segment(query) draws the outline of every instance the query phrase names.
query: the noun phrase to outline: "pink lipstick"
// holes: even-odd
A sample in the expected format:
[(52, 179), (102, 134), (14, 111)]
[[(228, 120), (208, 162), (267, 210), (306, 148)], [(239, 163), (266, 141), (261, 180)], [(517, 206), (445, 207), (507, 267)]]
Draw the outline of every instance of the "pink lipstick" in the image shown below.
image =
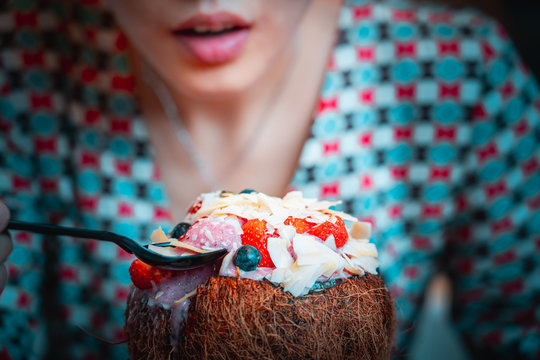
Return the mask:
[(199, 14), (192, 17), (178, 26), (173, 30), (173, 34), (178, 41), (187, 52), (197, 60), (203, 63), (210, 65), (218, 64), (232, 61), (240, 55), (249, 36), (251, 27), (245, 20), (238, 16), (227, 12), (219, 12), (210, 14)]

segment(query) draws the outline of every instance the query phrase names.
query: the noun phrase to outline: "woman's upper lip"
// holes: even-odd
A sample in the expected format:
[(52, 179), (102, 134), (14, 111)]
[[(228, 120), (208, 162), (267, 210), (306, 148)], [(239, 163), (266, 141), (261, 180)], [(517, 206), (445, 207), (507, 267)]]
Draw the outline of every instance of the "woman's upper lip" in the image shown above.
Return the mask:
[(211, 29), (220, 29), (225, 26), (244, 27), (249, 27), (250, 25), (247, 21), (238, 15), (223, 11), (222, 12), (199, 14), (193, 16), (176, 26), (173, 31), (180, 31), (197, 27), (205, 27)]

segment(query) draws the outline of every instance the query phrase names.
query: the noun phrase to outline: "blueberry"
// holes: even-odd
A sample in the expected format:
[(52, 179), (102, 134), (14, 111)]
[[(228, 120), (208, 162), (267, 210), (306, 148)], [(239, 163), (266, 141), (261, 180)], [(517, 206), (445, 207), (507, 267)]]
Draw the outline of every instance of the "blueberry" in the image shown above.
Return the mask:
[(239, 193), (244, 194), (246, 194), (254, 193), (258, 192), (252, 189), (245, 189), (243, 190)]
[(177, 239), (184, 235), (190, 227), (191, 225), (188, 223), (184, 222), (180, 222), (174, 227), (170, 234), (170, 237), (173, 238)]
[(255, 270), (261, 261), (261, 255), (257, 248), (253, 246), (249, 245), (243, 245), (238, 249), (233, 257), (233, 264), (239, 268), (244, 271), (251, 271)]

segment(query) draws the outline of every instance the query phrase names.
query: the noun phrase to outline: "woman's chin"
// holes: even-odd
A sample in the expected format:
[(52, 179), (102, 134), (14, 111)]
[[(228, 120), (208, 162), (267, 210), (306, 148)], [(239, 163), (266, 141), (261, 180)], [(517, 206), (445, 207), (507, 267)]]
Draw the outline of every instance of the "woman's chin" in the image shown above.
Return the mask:
[(260, 71), (249, 67), (244, 67), (244, 70), (235, 64), (222, 64), (219, 66), (215, 66), (203, 68), (198, 68), (192, 71), (176, 76), (178, 77), (167, 79), (170, 86), (177, 92), (188, 98), (200, 100), (224, 100), (242, 95), (243, 96), (250, 91), (261, 77)]
[(213, 64), (202, 62), (182, 52), (175, 53), (176, 59), (172, 61), (162, 61), (158, 64), (154, 64), (153, 68), (158, 74), (169, 86), (173, 91), (182, 96), (199, 100), (217, 100), (230, 98), (238, 95), (243, 96), (252, 91), (257, 84), (265, 83), (272, 78), (275, 60), (272, 54), (266, 53), (264, 49), (253, 48), (248, 46), (240, 56), (234, 59)]

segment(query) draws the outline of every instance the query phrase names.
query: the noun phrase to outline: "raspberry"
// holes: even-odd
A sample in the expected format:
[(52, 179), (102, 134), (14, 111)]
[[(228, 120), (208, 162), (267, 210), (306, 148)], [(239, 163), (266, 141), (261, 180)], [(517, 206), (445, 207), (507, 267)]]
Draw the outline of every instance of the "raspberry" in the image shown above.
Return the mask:
[(241, 236), (242, 244), (254, 246), (260, 252), (261, 256), (261, 260), (258, 267), (276, 267), (270, 257), (269, 253), (267, 249), (267, 244), (268, 238), (273, 237), (278, 237), (278, 233), (270, 234), (267, 230), (266, 224), (266, 220), (252, 219), (246, 222), (242, 227), (243, 233)]

